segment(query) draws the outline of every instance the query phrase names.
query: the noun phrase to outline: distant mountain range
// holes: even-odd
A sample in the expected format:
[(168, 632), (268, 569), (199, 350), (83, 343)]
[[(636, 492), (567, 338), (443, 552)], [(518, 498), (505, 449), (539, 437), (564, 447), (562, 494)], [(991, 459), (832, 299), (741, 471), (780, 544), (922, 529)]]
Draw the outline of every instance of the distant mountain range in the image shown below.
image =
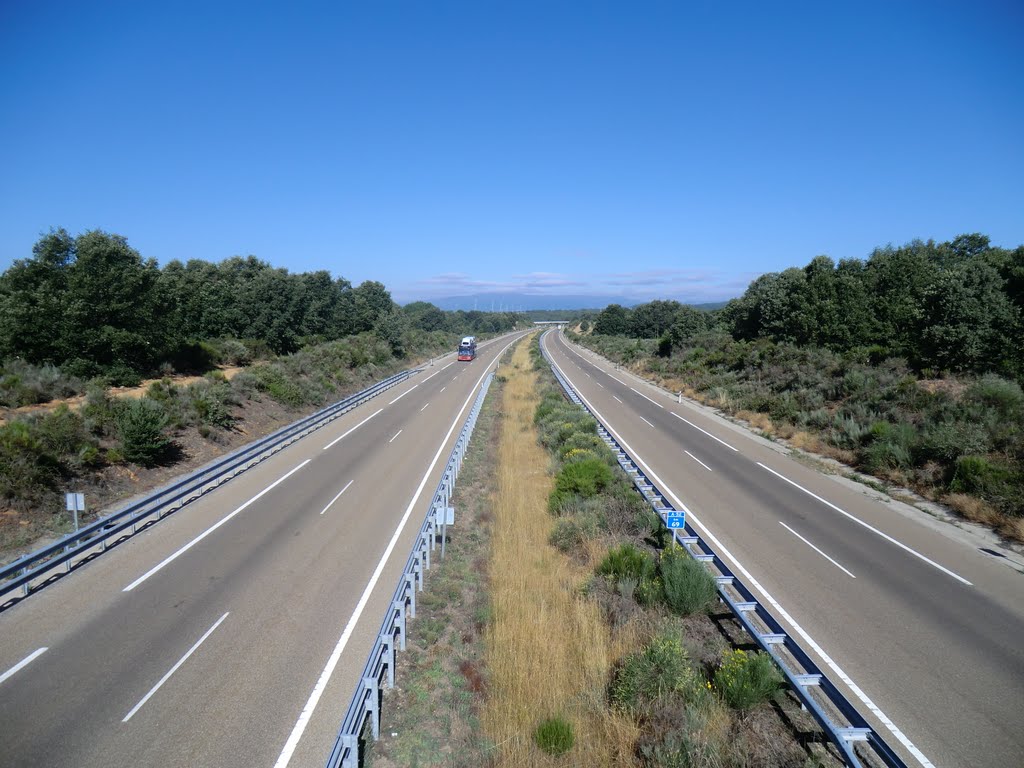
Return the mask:
[[(620, 296), (574, 295), (554, 295), (499, 293), (487, 293), (432, 299), (431, 303), (444, 310), (516, 311), (602, 309), (610, 304), (618, 304), (629, 307), (643, 302)], [(712, 310), (726, 305), (726, 301), (691, 305), (699, 309)]]

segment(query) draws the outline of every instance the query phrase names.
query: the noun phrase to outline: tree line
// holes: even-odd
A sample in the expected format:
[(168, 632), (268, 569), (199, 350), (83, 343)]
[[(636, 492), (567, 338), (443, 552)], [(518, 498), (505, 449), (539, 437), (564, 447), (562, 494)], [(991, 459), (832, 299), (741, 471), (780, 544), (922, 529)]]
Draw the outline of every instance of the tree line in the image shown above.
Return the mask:
[(918, 371), (983, 373), (992, 371), (1020, 379), (1024, 371), (1024, 246), (1011, 250), (991, 246), (988, 236), (970, 233), (942, 243), (916, 240), (900, 247), (875, 248), (867, 260), (843, 259), (836, 263), (827, 256), (816, 256), (806, 267), (765, 274), (753, 281), (741, 297), (729, 302), (723, 309), (708, 313), (671, 301), (654, 301), (629, 309), (612, 304), (595, 318), (594, 333), (662, 339), (661, 352), (667, 356), (675, 345), (697, 333), (714, 328), (728, 332), (736, 341), (762, 339), (802, 346), (822, 347), (838, 353), (861, 353), (873, 362), (900, 357)]
[(161, 268), (153, 258), (145, 258), (122, 236), (95, 230), (72, 236), (62, 228), (40, 237), (29, 258), (18, 260), (0, 276), (0, 360), (18, 358), (32, 364), (57, 364), (69, 374), (83, 378), (106, 374), (151, 372), (168, 363), (179, 369), (202, 369), (207, 362), (202, 341), (229, 338), (257, 341), (276, 354), (290, 353), (309, 343), (334, 340), (365, 332), (377, 333), (401, 357), (407, 332), (447, 330), (454, 334), (498, 332), (514, 328), (518, 319), (513, 313), (445, 312), (425, 301), (399, 307), (381, 282), (367, 281), (353, 287), (349, 281), (323, 270), (294, 274), (251, 256), (234, 257), (215, 263), (200, 260), (172, 261)]

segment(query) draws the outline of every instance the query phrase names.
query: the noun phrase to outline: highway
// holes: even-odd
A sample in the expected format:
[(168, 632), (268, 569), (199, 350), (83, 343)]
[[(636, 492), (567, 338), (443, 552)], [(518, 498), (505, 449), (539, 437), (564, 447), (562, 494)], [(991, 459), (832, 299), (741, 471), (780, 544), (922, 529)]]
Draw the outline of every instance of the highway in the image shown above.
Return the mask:
[(1024, 576), (1013, 562), (985, 554), (967, 534), (920, 514), (904, 514), (861, 487), (818, 472), (789, 457), (779, 447), (732, 424), (702, 407), (683, 402), (551, 332), (543, 340), (557, 366), (651, 475), (676, 507), (688, 509), (688, 521), (704, 536), (909, 765), (948, 768), (1024, 765)]
[(140, 766), (323, 766), (428, 504), (482, 379), (512, 339), (508, 337), (481, 344), (476, 361), (456, 364), (452, 354), (350, 412), (0, 614), (0, 765), (28, 768), (64, 765), (136, 768)]

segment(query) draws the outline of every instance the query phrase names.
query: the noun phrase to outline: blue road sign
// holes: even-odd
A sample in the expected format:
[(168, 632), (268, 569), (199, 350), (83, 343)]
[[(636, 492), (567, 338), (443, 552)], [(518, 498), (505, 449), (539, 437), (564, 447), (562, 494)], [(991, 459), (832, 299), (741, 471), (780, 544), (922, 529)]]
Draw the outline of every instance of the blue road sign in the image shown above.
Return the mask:
[(678, 513), (669, 513), (666, 517), (666, 523), (668, 528), (673, 530), (685, 528), (685, 513), (680, 512)]

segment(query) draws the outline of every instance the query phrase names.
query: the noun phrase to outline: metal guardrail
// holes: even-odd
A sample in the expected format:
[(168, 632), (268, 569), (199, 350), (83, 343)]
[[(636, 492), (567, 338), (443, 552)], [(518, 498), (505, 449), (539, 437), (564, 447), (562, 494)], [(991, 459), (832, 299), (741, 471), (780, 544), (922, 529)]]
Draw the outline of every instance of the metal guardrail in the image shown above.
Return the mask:
[[(698, 561), (717, 571), (718, 594), (757, 645), (773, 658), (802, 704), (808, 709), (841, 753), (846, 763), (853, 768), (882, 764), (891, 768), (907, 768), (906, 764), (827, 677), (805, 651), (756, 598), (751, 591), (687, 522), (681, 532), (672, 529), (673, 539)], [(598, 417), (583, 401), (553, 363), (542, 344), (541, 351), (556, 378), (572, 402), (587, 411), (597, 422), (599, 436), (615, 455), (619, 464), (644, 498), (666, 524), (667, 515), (679, 513), (617, 441)]]
[(494, 376), (493, 371), (485, 379), (448, 460), (444, 473), (428, 507), (425, 518), (385, 615), (380, 629), (341, 725), (327, 763), (327, 768), (355, 768), (359, 760), (359, 741), (368, 719), (374, 741), (379, 738), (382, 683), (391, 688), (395, 683), (395, 650), (406, 650), (406, 621), (416, 616), (416, 593), (423, 589), (425, 571), (431, 567), (431, 552), (435, 550), (439, 532), (441, 540), (441, 557), (445, 555), (446, 527), (454, 521), (454, 511), (448, 504), (482, 405)]
[(155, 516), (159, 519), (181, 507), (361, 404), (405, 380), (421, 369), (415, 368), (398, 373), (366, 389), (284, 427), (265, 437), (244, 446), (103, 517), (47, 546), (26, 555), (0, 569), (0, 599), (19, 586), (27, 596), (36, 580), (63, 564), (69, 572), (74, 562), (93, 555), (98, 546), (105, 552), (109, 540), (117, 536), (134, 534), (140, 523)]

